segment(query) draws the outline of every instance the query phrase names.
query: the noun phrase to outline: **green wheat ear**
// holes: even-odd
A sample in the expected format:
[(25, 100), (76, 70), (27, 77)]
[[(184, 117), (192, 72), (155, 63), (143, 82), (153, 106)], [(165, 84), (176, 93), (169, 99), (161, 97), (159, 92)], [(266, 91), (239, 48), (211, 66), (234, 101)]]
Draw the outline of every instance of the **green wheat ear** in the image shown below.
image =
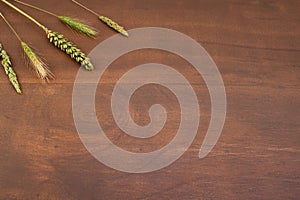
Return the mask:
[(97, 31), (95, 31), (95, 29), (85, 24), (84, 24), (78, 20), (70, 17), (64, 16), (57, 16), (62, 22), (71, 28), (77, 31), (77, 32), (85, 34), (90, 37), (96, 37), (97, 33)]
[(26, 6), (34, 9), (48, 14), (53, 16), (57, 18), (64, 24), (68, 26), (72, 29), (78, 32), (86, 35), (90, 37), (94, 38), (97, 36), (97, 32), (96, 29), (84, 23), (77, 19), (72, 18), (67, 16), (59, 16), (49, 11), (38, 7), (24, 2), (17, 0), (13, 0), (16, 2)]
[(7, 76), (8, 76), (9, 80), (15, 89), (18, 94), (22, 94), (22, 91), (19, 83), (17, 77), (16, 73), (14, 71), (13, 67), (12, 67), (10, 59), (8, 55), (5, 50), (2, 49), (2, 45), (0, 42), (0, 55), (2, 59), (2, 61), (1, 63), (4, 69)]
[(90, 9), (84, 5), (80, 3), (75, 0), (72, 0), (72, 2), (73, 2), (84, 9), (94, 14), (95, 15), (102, 21), (110, 27), (123, 35), (128, 37), (129, 36), (128, 32), (125, 30), (126, 29), (115, 22), (111, 19), (107, 17), (101, 15)]
[(76, 47), (73, 43), (68, 41), (63, 35), (57, 33), (50, 30), (47, 30), (47, 36), (50, 42), (52, 43), (58, 48), (62, 51), (69, 55), (73, 59), (77, 62), (81, 64), (85, 69), (90, 71), (94, 69), (93, 65), (90, 61), (81, 50)]
[(54, 76), (51, 72), (47, 67), (46, 65), (40, 58), (25, 42), (21, 42), (21, 45), (23, 50), (25, 54), (29, 60), (33, 71), (36, 75), (39, 78), (43, 80), (49, 80), (49, 78), (54, 78)]

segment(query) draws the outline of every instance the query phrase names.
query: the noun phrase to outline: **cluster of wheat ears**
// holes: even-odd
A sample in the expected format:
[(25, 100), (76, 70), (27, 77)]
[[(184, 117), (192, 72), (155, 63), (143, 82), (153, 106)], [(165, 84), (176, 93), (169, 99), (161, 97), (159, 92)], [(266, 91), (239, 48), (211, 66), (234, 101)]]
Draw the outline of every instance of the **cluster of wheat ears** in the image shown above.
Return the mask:
[[(90, 71), (94, 69), (94, 67), (90, 60), (75, 44), (71, 42), (62, 35), (49, 29), (41, 23), (31, 16), (13, 4), (5, 0), (0, 0), (4, 3), (30, 20), (34, 23), (39, 27), (45, 31), (47, 37), (52, 44), (68, 55), (78, 63), (85, 69)], [(4, 16), (0, 11), (0, 15), (4, 21), (14, 34), (19, 41), (23, 52), (28, 59), (30, 68), (38, 78), (42, 80), (47, 81), (55, 77), (47, 66), (42, 60), (30, 47), (26, 42), (24, 42), (7, 19)], [(60, 16), (53, 13), (44, 9), (38, 7), (18, 0), (14, 0), (15, 2), (31, 8), (48, 14), (56, 18), (69, 27), (75, 30), (80, 33), (84, 34), (89, 37), (95, 38), (97, 35), (96, 29), (90, 26), (85, 24), (79, 20), (73, 18), (68, 16)], [(2, 44), (0, 42), (0, 55), (1, 63), (9, 80), (14, 88), (18, 94), (23, 94), (16, 74), (14, 70), (10, 59), (7, 53), (3, 48)], [(127, 31), (121, 26), (109, 18), (101, 15), (97, 13), (85, 6), (74, 0), (70, 0), (86, 10), (91, 12), (97, 16), (97, 17), (111, 28), (115, 30), (125, 36), (129, 36), (128, 35)]]

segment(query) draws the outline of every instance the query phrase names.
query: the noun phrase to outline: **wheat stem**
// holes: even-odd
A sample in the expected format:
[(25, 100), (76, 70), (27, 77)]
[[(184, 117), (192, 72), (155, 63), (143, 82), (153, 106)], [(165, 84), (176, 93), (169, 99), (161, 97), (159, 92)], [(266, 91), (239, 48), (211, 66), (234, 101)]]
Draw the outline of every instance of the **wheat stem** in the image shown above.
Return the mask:
[(59, 16), (51, 12), (38, 7), (24, 2), (17, 0), (13, 0), (16, 2), (26, 6), (40, 11), (46, 13), (55, 17), (57, 17)]
[(20, 37), (12, 26), (7, 20), (1, 12), (0, 15), (5, 22), (14, 34), (19, 41), (22, 42), (21, 38)]
[(92, 13), (97, 16), (99, 16), (101, 15), (92, 10), (80, 3), (74, 0), (71, 1), (73, 2), (86, 10)]
[(47, 28), (44, 26), (39, 22), (25, 12), (15, 6), (9, 2), (5, 0), (1, 0), (1, 1), (9, 6), (21, 14), (26, 17), (33, 22), (38, 26), (41, 28), (45, 31), (47, 31)]
[(115, 22), (111, 19), (102, 15), (101, 15), (97, 13), (80, 3), (75, 0), (72, 0), (72, 2), (73, 2), (81, 7), (97, 16), (99, 19), (111, 28), (120, 33), (123, 35), (128, 37), (129, 35), (127, 31), (126, 31), (124, 27), (121, 26)]

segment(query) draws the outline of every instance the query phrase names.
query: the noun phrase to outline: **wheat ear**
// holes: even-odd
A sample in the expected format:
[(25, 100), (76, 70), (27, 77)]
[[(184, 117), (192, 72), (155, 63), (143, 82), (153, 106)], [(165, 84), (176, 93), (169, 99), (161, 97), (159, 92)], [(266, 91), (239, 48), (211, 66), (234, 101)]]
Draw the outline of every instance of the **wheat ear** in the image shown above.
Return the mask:
[(57, 18), (64, 24), (76, 31), (80, 33), (84, 34), (90, 37), (95, 38), (97, 34), (97, 33), (96, 29), (84, 23), (77, 19), (71, 18), (73, 17), (64, 16), (60, 16), (46, 10), (30, 4), (17, 0), (13, 0), (16, 2), (31, 8), (35, 9), (53, 16)]
[(66, 25), (78, 32), (86, 35), (90, 37), (95, 38), (97, 36), (97, 32), (95, 28), (92, 27), (81, 22), (80, 20), (76, 19), (66, 16), (58, 16), (59, 20), (65, 24)]
[(60, 34), (57, 33), (50, 30), (42, 24), (28, 14), (9, 2), (5, 0), (0, 0), (24, 16), (33, 22), (38, 26), (44, 30), (51, 44), (52, 43), (53, 44), (62, 51), (69, 55), (73, 59), (80, 64), (87, 70), (92, 70), (94, 69), (93, 65), (83, 52), (78, 48), (71, 42), (70, 42)]
[(126, 31), (124, 27), (121, 26), (115, 22), (111, 19), (102, 15), (101, 15), (97, 13), (80, 3), (75, 0), (72, 0), (72, 2), (73, 2), (86, 10), (96, 15), (97, 17), (111, 28), (120, 33), (123, 35), (128, 37), (129, 35), (127, 31)]
[(7, 76), (8, 76), (9, 80), (18, 94), (22, 94), (22, 91), (19, 83), (17, 77), (16, 73), (15, 73), (13, 68), (11, 64), (10, 58), (6, 52), (2, 47), (2, 45), (0, 42), (0, 55), (2, 59), (1, 63), (4, 69)]
[(68, 41), (63, 35), (57, 33), (50, 30), (47, 31), (47, 36), (50, 42), (52, 43), (61, 50), (67, 54), (73, 59), (77, 62), (81, 64), (86, 70), (92, 70), (94, 69), (92, 64), (89, 59), (89, 58), (86, 57), (84, 53), (80, 52), (82, 51), (76, 47), (73, 43)]
[(25, 42), (21, 42), (21, 45), (23, 50), (25, 54), (28, 58), (32, 67), (33, 70), (37, 77), (43, 80), (47, 80), (54, 78), (54, 76), (51, 72), (47, 67), (46, 65), (42, 60)]
[(44, 62), (42, 62), (41, 58), (23, 41), (22, 40), (15, 30), (5, 17), (0, 13), (1, 16), (5, 22), (17, 38), (19, 41), (22, 47), (23, 51), (29, 60), (30, 61), (30, 65), (37, 77), (43, 80), (47, 80), (54, 77), (50, 70), (49, 70)]
[(99, 16), (100, 21), (101, 20), (108, 25), (108, 26), (117, 31), (123, 35), (127, 37), (129, 36), (128, 32), (124, 29), (125, 28), (121, 26), (109, 18), (104, 16)]

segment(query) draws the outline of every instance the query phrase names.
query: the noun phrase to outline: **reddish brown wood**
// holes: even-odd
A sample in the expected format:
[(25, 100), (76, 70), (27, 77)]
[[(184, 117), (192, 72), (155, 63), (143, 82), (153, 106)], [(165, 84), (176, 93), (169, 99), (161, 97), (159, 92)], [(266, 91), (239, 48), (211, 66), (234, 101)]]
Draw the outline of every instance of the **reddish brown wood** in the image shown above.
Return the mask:
[[(150, 62), (164, 63), (175, 68), (188, 77), (194, 88), (200, 101), (202, 121), (196, 138), (189, 150), (176, 162), (170, 166), (159, 171), (146, 174), (129, 174), (110, 169), (93, 158), (83, 146), (76, 131), (72, 115), (72, 87), (79, 66), (65, 55), (48, 43), (42, 30), (0, 2), (0, 10), (15, 27), (22, 37), (44, 56), (57, 78), (49, 84), (43, 84), (28, 71), (23, 59), (19, 44), (5, 24), (0, 22), (1, 31), (0, 40), (11, 57), (24, 91), (24, 96), (18, 96), (9, 84), (2, 69), (0, 74), (0, 199), (174, 199), (297, 199), (300, 195), (300, 121), (300, 27), (300, 5), (298, 0), (255, 0), (251, 1), (235, 0), (196, 0), (176, 1), (142, 0), (104, 1), (82, 0), (86, 5), (103, 14), (113, 18), (128, 29), (150, 26), (166, 27), (187, 34), (205, 47), (217, 64), (224, 80), (228, 99), (228, 111), (225, 126), (221, 137), (215, 148), (205, 159), (199, 160), (197, 156), (209, 123), (210, 115), (210, 102), (207, 89), (202, 79), (188, 63), (177, 56), (156, 50), (147, 50), (139, 51), (123, 56), (114, 62), (106, 72), (97, 93), (97, 113), (100, 121), (111, 140), (123, 148), (138, 152), (147, 152), (165, 145), (171, 140), (178, 125), (179, 115), (178, 104), (174, 95), (162, 87), (151, 85), (140, 89), (133, 98), (131, 104), (131, 113), (139, 124), (146, 124), (150, 121), (146, 113), (149, 106), (160, 101), (171, 113), (165, 128), (155, 137), (148, 140), (138, 140), (127, 136), (119, 130), (113, 120), (110, 108), (110, 94), (115, 83), (126, 71), (139, 64)], [(49, 27), (62, 33), (86, 52), (91, 51), (97, 44), (115, 34), (91, 14), (84, 11), (69, 1), (42, 1), (26, 0), (29, 2), (59, 14), (83, 17), (94, 26), (101, 30), (99, 37), (95, 40), (76, 35), (50, 16), (22, 7)], [(153, 91), (154, 96), (149, 96), (149, 91)]]

